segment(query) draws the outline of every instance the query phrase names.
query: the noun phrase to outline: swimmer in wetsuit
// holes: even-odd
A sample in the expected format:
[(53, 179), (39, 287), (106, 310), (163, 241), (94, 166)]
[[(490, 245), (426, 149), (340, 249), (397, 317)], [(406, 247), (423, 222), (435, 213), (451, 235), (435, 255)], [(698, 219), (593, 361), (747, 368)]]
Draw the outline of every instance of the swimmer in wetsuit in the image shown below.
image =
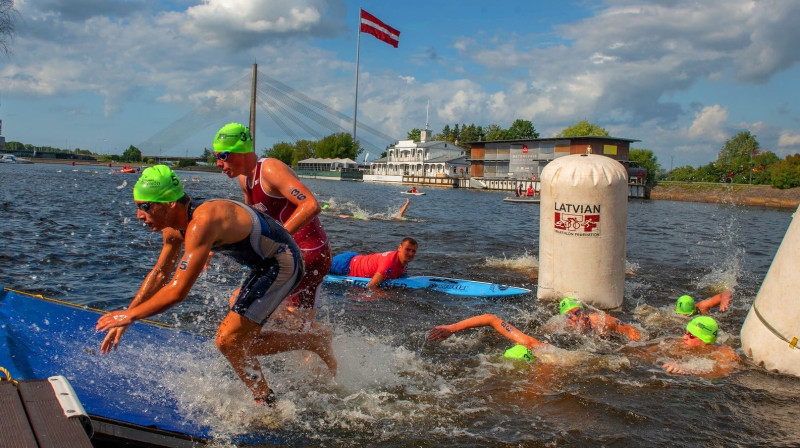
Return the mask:
[(227, 200), (212, 200), (201, 203), (192, 203), (174, 172), (164, 165), (157, 165), (145, 170), (134, 187), (134, 199), (137, 209), (137, 218), (154, 231), (162, 232), (163, 246), (157, 261), (126, 310), (110, 312), (99, 318), (96, 329), (108, 332), (101, 345), (101, 354), (116, 349), (125, 330), (135, 321), (161, 313), (185, 299), (204, 267), (211, 251), (230, 256), (238, 262), (251, 268), (248, 276), (230, 298), (230, 309), (217, 330), (216, 344), (240, 378), (251, 391), (256, 401), (271, 404), (274, 400), (274, 394), (265, 379), (257, 357), (292, 350), (310, 350), (318, 354), (335, 374), (336, 365), (328, 341), (321, 337), (308, 333), (291, 338), (275, 339), (261, 333), (261, 326), (271, 318), (275, 310), (299, 282), (303, 274), (303, 262), (300, 249), (285, 229), (269, 217), (260, 214), (243, 204)]

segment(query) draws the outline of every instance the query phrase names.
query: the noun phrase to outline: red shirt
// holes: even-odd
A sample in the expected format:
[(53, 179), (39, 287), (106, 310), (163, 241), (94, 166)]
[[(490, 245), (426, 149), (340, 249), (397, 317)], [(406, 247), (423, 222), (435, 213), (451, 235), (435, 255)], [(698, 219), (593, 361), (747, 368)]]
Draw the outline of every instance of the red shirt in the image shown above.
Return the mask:
[(353, 258), (350, 263), (350, 276), (370, 278), (379, 272), (387, 279), (393, 279), (398, 278), (405, 272), (405, 266), (400, 262), (398, 250), (386, 252), (364, 255), (358, 255)]

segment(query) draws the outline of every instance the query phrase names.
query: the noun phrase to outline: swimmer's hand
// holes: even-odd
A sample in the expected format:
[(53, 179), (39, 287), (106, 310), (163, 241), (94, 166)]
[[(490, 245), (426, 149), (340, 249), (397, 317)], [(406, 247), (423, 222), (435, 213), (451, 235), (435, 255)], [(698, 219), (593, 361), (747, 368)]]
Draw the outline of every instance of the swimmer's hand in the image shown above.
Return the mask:
[(112, 328), (105, 337), (101, 345), (101, 354), (105, 354), (117, 349), (120, 340), (123, 334), (128, 328), (130, 326), (120, 327)]
[(435, 342), (440, 342), (446, 339), (454, 333), (454, 332), (449, 329), (448, 330), (448, 326), (437, 326), (429, 332), (428, 341)]
[(729, 306), (731, 299), (731, 291), (724, 291), (724, 292), (720, 294), (720, 303), (719, 307), (720, 311), (726, 311), (729, 307)]
[(96, 327), (96, 331), (106, 331), (118, 327), (128, 326), (133, 323), (133, 319), (128, 315), (128, 311), (123, 310), (121, 311), (115, 311), (105, 314), (99, 318)]
[(662, 367), (667, 373), (676, 374), (686, 374), (690, 373), (677, 362), (668, 362), (670, 363), (665, 363)]

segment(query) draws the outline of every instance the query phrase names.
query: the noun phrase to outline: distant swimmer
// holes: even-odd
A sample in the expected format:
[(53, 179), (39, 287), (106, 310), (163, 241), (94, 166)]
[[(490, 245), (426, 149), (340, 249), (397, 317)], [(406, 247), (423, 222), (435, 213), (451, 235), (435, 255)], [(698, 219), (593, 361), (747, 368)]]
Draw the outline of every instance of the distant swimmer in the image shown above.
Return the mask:
[[(337, 217), (344, 219), (350, 219), (369, 220), (369, 216), (361, 213), (355, 213), (351, 214), (338, 214)], [(410, 203), (410, 199), (406, 199), (406, 201), (399, 211), (391, 219), (398, 220), (402, 220), (406, 219), (403, 216), (407, 210)], [(326, 203), (322, 208), (322, 210), (328, 210), (329, 208)]]
[(573, 297), (566, 297), (559, 304), (559, 314), (567, 317), (568, 326), (581, 332), (590, 331), (602, 336), (613, 334), (618, 334), (626, 337), (630, 340), (637, 341), (641, 339), (641, 333), (633, 326), (605, 313), (595, 312), (586, 312), (582, 303)]
[(727, 290), (722, 292), (695, 304), (694, 299), (688, 295), (682, 295), (676, 300), (675, 312), (682, 315), (689, 315), (700, 314), (704, 315), (708, 314), (713, 307), (718, 306), (720, 311), (723, 312), (727, 310), (731, 301), (732, 297), (731, 291)]
[(353, 252), (347, 252), (334, 256), (331, 268), (329, 273), (335, 275), (371, 278), (367, 287), (376, 292), (385, 279), (395, 279), (400, 277), (404, 274), (408, 264), (415, 258), (418, 247), (417, 241), (412, 238), (408, 237), (402, 240), (397, 250), (393, 251), (363, 255)]
[(719, 327), (717, 322), (713, 318), (706, 316), (697, 316), (686, 325), (686, 330), (682, 338), (668, 338), (651, 347), (629, 346), (623, 348), (624, 353), (641, 358), (648, 362), (661, 364), (666, 373), (692, 375), (710, 378), (717, 378), (725, 376), (735, 371), (741, 367), (741, 359), (734, 349), (726, 345), (717, 343)]
[(240, 288), (236, 289), (230, 299), (230, 306), (217, 331), (216, 344), (245, 385), (250, 389), (256, 401), (269, 405), (275, 401), (275, 396), (264, 377), (258, 357), (293, 350), (310, 350), (317, 353), (334, 373), (337, 366), (326, 338), (308, 333), (292, 334), (291, 338), (275, 339), (262, 335), (262, 325), (273, 318), (274, 312), (300, 281), (303, 275), (303, 262), (301, 250), (286, 230), (273, 219), (239, 202), (222, 199), (194, 201), (185, 193), (179, 179), (171, 169), (163, 164), (145, 169), (133, 189), (137, 217), (154, 232), (162, 232), (163, 245), (155, 265), (146, 277), (126, 310), (109, 312), (99, 318), (96, 327), (97, 331), (108, 331), (101, 345), (101, 354), (116, 349), (124, 332), (134, 322), (163, 312), (185, 299), (201, 273), (212, 250), (250, 268)]

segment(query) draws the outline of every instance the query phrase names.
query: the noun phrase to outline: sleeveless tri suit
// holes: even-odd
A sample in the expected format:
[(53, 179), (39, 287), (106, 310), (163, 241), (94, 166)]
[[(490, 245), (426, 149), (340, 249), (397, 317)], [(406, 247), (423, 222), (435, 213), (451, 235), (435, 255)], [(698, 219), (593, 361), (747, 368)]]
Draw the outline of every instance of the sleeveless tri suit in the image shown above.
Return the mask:
[[(327, 236), (318, 217), (314, 217), (312, 221), (298, 231), (294, 236), (294, 240), (302, 251), (305, 262), (305, 274), (300, 284), (287, 300), (287, 305), (308, 308), (314, 308), (318, 290), (331, 265), (331, 250)], [(259, 159), (255, 169), (255, 175), (252, 186), (248, 183), (245, 194), (252, 207), (262, 213), (266, 214), (282, 224), (294, 213), (296, 206), (284, 197), (269, 196), (266, 192), (260, 182), (262, 164), (265, 159)]]
[[(239, 242), (211, 247), (214, 253), (229, 257), (238, 263), (249, 267), (250, 271), (243, 283), (231, 310), (262, 326), (275, 310), (300, 282), (304, 273), (304, 268), (301, 250), (286, 230), (272, 218), (256, 211), (241, 202), (226, 200), (244, 208), (250, 216), (252, 223), (250, 235)], [(195, 210), (204, 201), (191, 201), (188, 211), (189, 222)]]

